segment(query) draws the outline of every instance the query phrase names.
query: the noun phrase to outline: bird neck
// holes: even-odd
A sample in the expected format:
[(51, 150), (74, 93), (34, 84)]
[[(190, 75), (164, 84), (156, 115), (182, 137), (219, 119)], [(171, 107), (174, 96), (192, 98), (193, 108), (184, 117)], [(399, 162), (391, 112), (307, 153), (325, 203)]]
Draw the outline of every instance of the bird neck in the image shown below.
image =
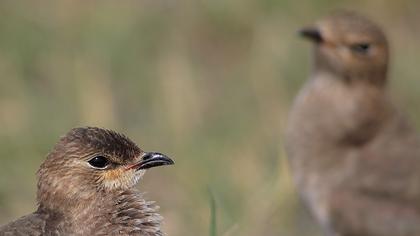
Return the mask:
[(51, 215), (54, 219), (59, 218), (63, 220), (54, 220), (49, 227), (54, 228), (59, 231), (74, 235), (104, 235), (113, 234), (113, 232), (129, 235), (133, 234), (148, 235), (160, 235), (160, 226), (162, 218), (157, 212), (158, 207), (151, 202), (144, 200), (141, 193), (135, 190), (122, 190), (113, 192), (99, 192), (93, 196), (89, 200), (74, 202), (70, 200), (57, 209), (50, 209), (46, 207), (41, 203), (39, 207), (38, 212)]
[(372, 84), (362, 80), (344, 81), (330, 73), (323, 73), (319, 70), (318, 73), (313, 75), (311, 79), (300, 94), (296, 106), (299, 107), (297, 116), (301, 119), (315, 118), (309, 123), (304, 125), (307, 132), (318, 137), (322, 136), (326, 140), (330, 140), (332, 144), (338, 142), (349, 142), (350, 145), (364, 143), (374, 137), (378, 129), (391, 118), (390, 116), (394, 108), (390, 102), (385, 88)]

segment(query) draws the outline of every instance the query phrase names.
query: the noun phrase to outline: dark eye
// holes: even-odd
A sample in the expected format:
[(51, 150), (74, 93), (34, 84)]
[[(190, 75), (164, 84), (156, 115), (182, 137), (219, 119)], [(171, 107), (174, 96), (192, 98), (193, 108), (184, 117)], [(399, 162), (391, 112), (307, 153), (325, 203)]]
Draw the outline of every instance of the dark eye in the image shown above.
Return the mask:
[(109, 162), (106, 157), (102, 156), (96, 156), (94, 157), (87, 162), (91, 165), (91, 166), (95, 168), (102, 169), (106, 167), (109, 163)]
[(368, 52), (370, 48), (370, 44), (366, 43), (357, 43), (359, 44), (355, 44), (351, 46), (351, 50), (352, 50), (358, 53), (362, 53), (364, 54)]

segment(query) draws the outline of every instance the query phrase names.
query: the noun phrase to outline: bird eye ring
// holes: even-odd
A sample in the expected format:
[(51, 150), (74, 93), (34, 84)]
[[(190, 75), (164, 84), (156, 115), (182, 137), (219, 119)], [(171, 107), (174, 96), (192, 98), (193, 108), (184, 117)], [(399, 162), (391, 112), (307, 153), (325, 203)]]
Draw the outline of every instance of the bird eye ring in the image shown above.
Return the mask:
[(369, 50), (371, 45), (367, 43), (356, 43), (358, 44), (351, 45), (351, 50), (355, 51), (354, 52), (366, 54)]
[(95, 156), (88, 161), (89, 165), (97, 169), (104, 169), (108, 166), (109, 162), (107, 158), (103, 156)]

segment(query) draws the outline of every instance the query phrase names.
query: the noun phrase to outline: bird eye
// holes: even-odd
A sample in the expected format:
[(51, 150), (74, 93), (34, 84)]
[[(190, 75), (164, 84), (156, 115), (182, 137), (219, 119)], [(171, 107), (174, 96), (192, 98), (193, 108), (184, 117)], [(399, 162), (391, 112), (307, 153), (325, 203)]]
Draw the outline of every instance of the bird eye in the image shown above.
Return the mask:
[(356, 52), (359, 53), (363, 53), (363, 54), (368, 52), (370, 48), (370, 44), (366, 43), (357, 43), (359, 44), (355, 44), (351, 46), (351, 49)]
[(109, 162), (106, 157), (102, 156), (96, 156), (94, 157), (87, 162), (92, 166), (92, 167), (100, 169), (104, 169), (109, 163)]

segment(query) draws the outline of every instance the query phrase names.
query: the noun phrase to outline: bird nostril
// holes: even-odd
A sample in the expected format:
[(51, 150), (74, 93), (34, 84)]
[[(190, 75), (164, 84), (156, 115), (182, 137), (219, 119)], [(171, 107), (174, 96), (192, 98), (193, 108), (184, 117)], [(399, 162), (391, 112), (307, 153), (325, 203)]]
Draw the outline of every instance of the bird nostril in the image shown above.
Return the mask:
[(146, 160), (148, 160), (152, 158), (153, 157), (153, 153), (146, 153), (143, 157), (142, 159), (145, 161)]

